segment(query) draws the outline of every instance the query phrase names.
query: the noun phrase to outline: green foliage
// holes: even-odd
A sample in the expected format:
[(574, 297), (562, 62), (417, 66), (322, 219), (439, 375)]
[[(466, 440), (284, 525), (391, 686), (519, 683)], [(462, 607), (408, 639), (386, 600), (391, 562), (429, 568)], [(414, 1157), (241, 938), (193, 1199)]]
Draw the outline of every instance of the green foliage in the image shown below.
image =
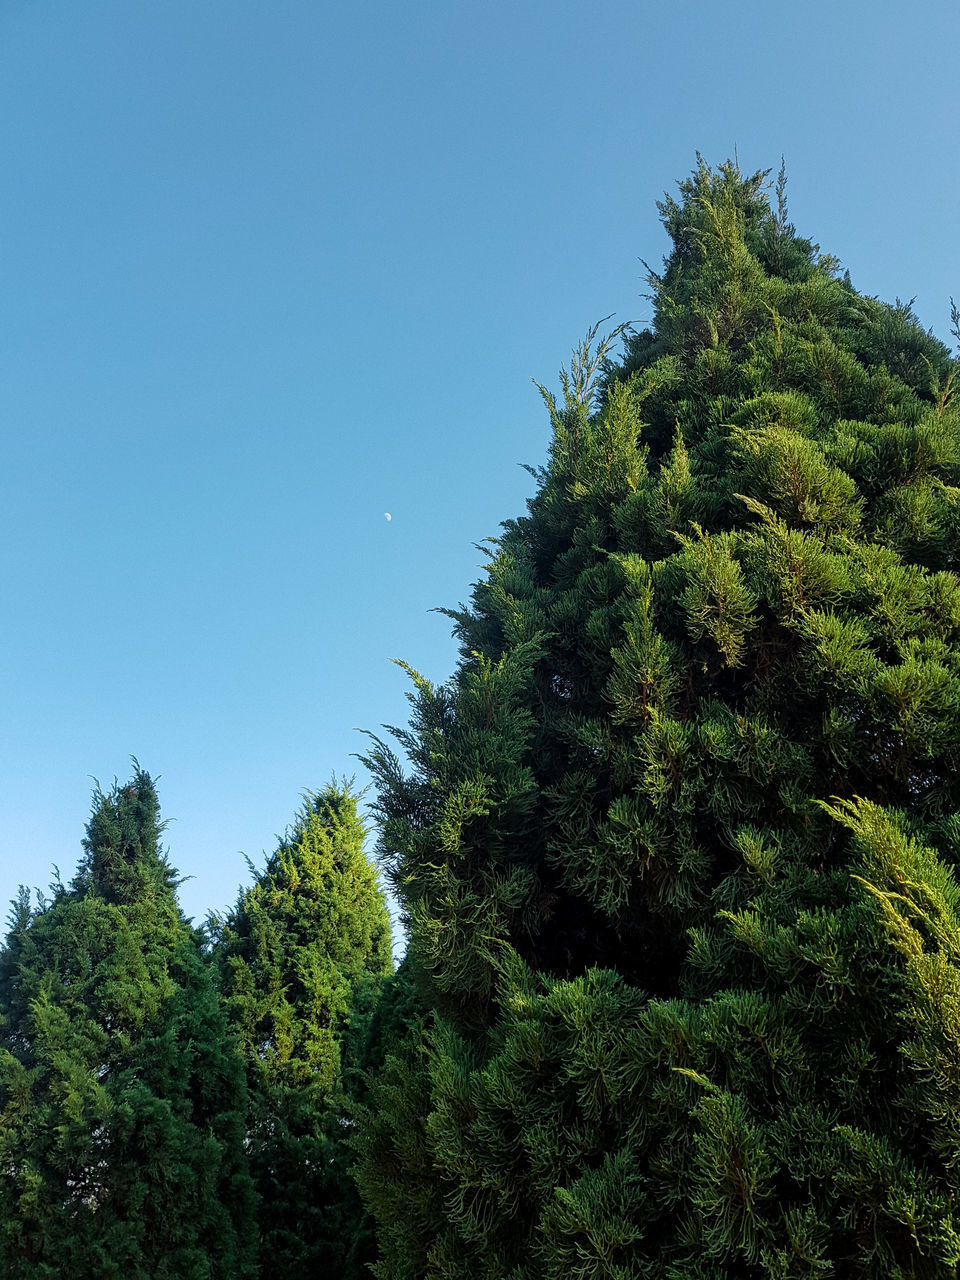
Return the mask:
[[(424, 1128), (430, 1100), (422, 1070), (426, 1046), (423, 1036), (426, 1010), (417, 982), (414, 958), (409, 950), (396, 970), (385, 982), (363, 1046), (363, 1086), (354, 1097), (354, 1115), (359, 1122), (355, 1136), (358, 1157), (356, 1173), (364, 1201), (373, 1208), (377, 1218), (390, 1220), (393, 1230), (380, 1236), (380, 1252), (389, 1260), (390, 1272), (416, 1279), (416, 1241), (438, 1238), (446, 1217)], [(371, 1260), (377, 1256), (370, 1217), (365, 1222), (365, 1256)]]
[(287, 1280), (319, 1274), (360, 1274), (369, 1245), (360, 1204), (348, 1171), (349, 1101), (361, 1088), (362, 1053), (382, 982), (392, 969), (389, 922), (383, 895), (363, 850), (364, 833), (355, 798), (346, 786), (332, 785), (307, 799), (295, 822), (251, 887), (241, 892), (234, 910), (223, 920), (213, 922), (220, 987), (246, 1066), (250, 1103), (247, 1142), (250, 1164), (260, 1197), (260, 1248), (264, 1275), (281, 1275)]
[(702, 164), (660, 208), (674, 247), (661, 273), (649, 273), (656, 313), (650, 330), (625, 333), (622, 359), (592, 330), (546, 403), (555, 439), (527, 515), (506, 524), (470, 604), (452, 613), (462, 650), (455, 679), (438, 689), (415, 674), (410, 725), (396, 735), (402, 755), (375, 738), (367, 760), (378, 779), (383, 851), (409, 923), (423, 1011), (386, 1058), (361, 1135), (361, 1183), (380, 1230), (379, 1278), (648, 1280), (956, 1277), (960, 1263), (957, 1102), (960, 1037), (960, 532), (960, 431), (954, 359), (905, 307), (867, 298), (787, 222), (782, 172), (772, 210), (763, 175)]
[(244, 1081), (196, 935), (177, 909), (173, 873), (158, 850), (161, 825), (153, 781), (138, 767), (130, 782), (106, 795), (96, 792), (80, 871), (69, 889), (56, 885), (53, 898), (33, 910), (24, 892), (15, 907), (0, 968), (0, 1275), (18, 1280), (61, 1277), (136, 1280), (229, 1280), (254, 1274), (253, 1191), (243, 1150)]

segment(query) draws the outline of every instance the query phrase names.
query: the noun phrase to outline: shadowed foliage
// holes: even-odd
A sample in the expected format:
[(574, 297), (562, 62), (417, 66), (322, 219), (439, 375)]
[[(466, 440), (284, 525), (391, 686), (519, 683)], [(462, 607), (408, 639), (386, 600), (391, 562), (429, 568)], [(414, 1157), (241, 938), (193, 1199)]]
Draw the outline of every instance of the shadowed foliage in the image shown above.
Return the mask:
[(254, 1195), (243, 1149), (245, 1100), (244, 1076), (195, 933), (177, 909), (174, 874), (158, 847), (161, 830), (156, 792), (149, 775), (138, 767), (128, 784), (95, 795), (81, 869), (69, 889), (56, 885), (51, 899), (33, 909), (25, 893), (16, 904), (0, 965), (0, 1272), (13, 1280), (204, 1280), (255, 1275)]
[(414, 673), (410, 726), (371, 747), (385, 856), (409, 922), (424, 1012), (387, 1058), (362, 1135), (361, 1185), (379, 1225), (380, 1280), (628, 1280), (956, 1277), (958, 1264), (960, 933), (956, 865), (960, 840), (960, 436), (956, 362), (905, 306), (867, 297), (787, 221), (782, 173), (771, 205), (765, 175), (700, 165), (659, 208), (673, 245), (662, 271), (649, 276), (655, 315), (649, 330), (588, 335), (546, 402), (554, 438), (527, 515), (506, 524), (469, 605), (452, 612), (462, 656), (453, 681), (436, 688)]

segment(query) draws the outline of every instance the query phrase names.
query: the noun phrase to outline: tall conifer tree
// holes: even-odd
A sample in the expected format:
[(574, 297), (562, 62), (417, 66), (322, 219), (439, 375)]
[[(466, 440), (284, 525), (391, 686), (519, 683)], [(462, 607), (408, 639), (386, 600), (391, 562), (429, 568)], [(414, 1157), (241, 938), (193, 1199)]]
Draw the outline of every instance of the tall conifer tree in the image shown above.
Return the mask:
[(294, 824), (251, 887), (241, 892), (234, 910), (223, 921), (212, 920), (221, 989), (246, 1062), (250, 1101), (248, 1152), (259, 1193), (262, 1274), (292, 1280), (317, 1276), (361, 1275), (367, 1238), (356, 1188), (349, 1173), (350, 1097), (357, 1092), (361, 1050), (382, 981), (392, 970), (389, 920), (383, 895), (363, 848), (364, 832), (355, 797), (346, 786), (331, 785), (306, 801)]
[(160, 851), (161, 822), (154, 784), (138, 766), (130, 782), (108, 794), (96, 793), (80, 871), (69, 889), (57, 885), (52, 899), (36, 909), (21, 895), (0, 964), (0, 1272), (11, 1280), (203, 1280), (254, 1275), (253, 1190), (243, 1150), (245, 1099), (243, 1074), (195, 934), (176, 906), (174, 873)]
[(379, 780), (383, 848), (407, 913), (430, 1016), (387, 1062), (363, 1136), (362, 1186), (380, 1225), (380, 1279), (663, 1280), (956, 1277), (960, 1263), (960, 888), (960, 422), (957, 363), (905, 306), (868, 298), (786, 220), (783, 175), (771, 208), (763, 175), (703, 165), (660, 207), (673, 247), (661, 273), (649, 273), (656, 313), (650, 330), (626, 334), (622, 359), (593, 331), (546, 400), (554, 438), (527, 515), (506, 524), (470, 606), (453, 613), (463, 652), (454, 681), (437, 689), (415, 674), (411, 725), (397, 736), (410, 764), (377, 740), (368, 760)]

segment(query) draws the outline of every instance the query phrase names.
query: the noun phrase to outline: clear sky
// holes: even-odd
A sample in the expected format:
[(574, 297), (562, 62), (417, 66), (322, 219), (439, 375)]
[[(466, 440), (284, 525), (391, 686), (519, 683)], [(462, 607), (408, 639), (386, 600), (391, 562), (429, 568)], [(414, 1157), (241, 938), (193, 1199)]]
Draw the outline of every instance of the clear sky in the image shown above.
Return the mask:
[(240, 850), (258, 861), (295, 814), (301, 792), (359, 768), (357, 729), (406, 721), (401, 657), (437, 681), (449, 677), (456, 657), (447, 619), (429, 610), (463, 601), (482, 561), (474, 545), (522, 510), (533, 481), (517, 464), (544, 461), (548, 426), (531, 377), (552, 385), (572, 346), (595, 320), (648, 321), (641, 256), (656, 265), (667, 247), (654, 202), (693, 166), (697, 149), (713, 163), (735, 153), (748, 171), (787, 163), (791, 220), (849, 268), (856, 287), (886, 299), (914, 297), (922, 322), (948, 339), (950, 293), (960, 299), (957, 0), (806, 0), (805, 4), (541, 0), (352, 0), (4, 0), (0, 8), (0, 489), (2, 616), (0, 635), (0, 899), (75, 869), (93, 784), (126, 777), (131, 753), (157, 776), (172, 862), (188, 877), (181, 901), (194, 918), (229, 904), (247, 874)]

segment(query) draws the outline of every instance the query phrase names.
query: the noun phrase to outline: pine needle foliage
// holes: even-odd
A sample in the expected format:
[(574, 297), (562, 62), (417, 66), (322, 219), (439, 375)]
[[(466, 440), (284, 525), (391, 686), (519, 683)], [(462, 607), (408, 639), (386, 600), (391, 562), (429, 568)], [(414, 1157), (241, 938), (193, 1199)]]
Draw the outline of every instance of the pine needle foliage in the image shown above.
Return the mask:
[(393, 745), (375, 738), (367, 760), (378, 780), (382, 847), (408, 919), (427, 1011), (386, 1062), (363, 1135), (362, 1186), (380, 1226), (379, 1280), (715, 1280), (719, 1275), (754, 1280), (945, 1280), (958, 1274), (960, 979), (960, 423), (957, 362), (905, 305), (867, 297), (787, 221), (783, 172), (772, 207), (765, 175), (703, 164), (659, 207), (673, 250), (649, 280), (655, 312), (651, 328), (603, 339), (592, 329), (554, 393), (542, 389), (554, 438), (527, 515), (506, 524), (470, 604), (451, 613), (462, 648), (455, 679), (437, 688), (413, 672), (412, 717)]
[(252, 885), (241, 892), (233, 912), (213, 925), (221, 992), (238, 1039), (249, 1086), (248, 1152), (260, 1200), (260, 1250), (262, 1274), (292, 1280), (320, 1275), (343, 1276), (363, 1273), (365, 1230), (361, 1205), (349, 1171), (350, 1100), (360, 1087), (361, 1053), (381, 985), (392, 969), (390, 930), (384, 896), (363, 849), (365, 831), (349, 786), (333, 784), (306, 799), (297, 819)]
[(130, 781), (106, 794), (96, 790), (80, 869), (70, 888), (55, 884), (52, 898), (34, 908), (26, 891), (16, 902), (0, 967), (0, 1275), (15, 1280), (204, 1280), (254, 1275), (253, 1190), (243, 1150), (244, 1078), (196, 935), (177, 907), (174, 874), (159, 847), (162, 825), (153, 781), (138, 765)]

